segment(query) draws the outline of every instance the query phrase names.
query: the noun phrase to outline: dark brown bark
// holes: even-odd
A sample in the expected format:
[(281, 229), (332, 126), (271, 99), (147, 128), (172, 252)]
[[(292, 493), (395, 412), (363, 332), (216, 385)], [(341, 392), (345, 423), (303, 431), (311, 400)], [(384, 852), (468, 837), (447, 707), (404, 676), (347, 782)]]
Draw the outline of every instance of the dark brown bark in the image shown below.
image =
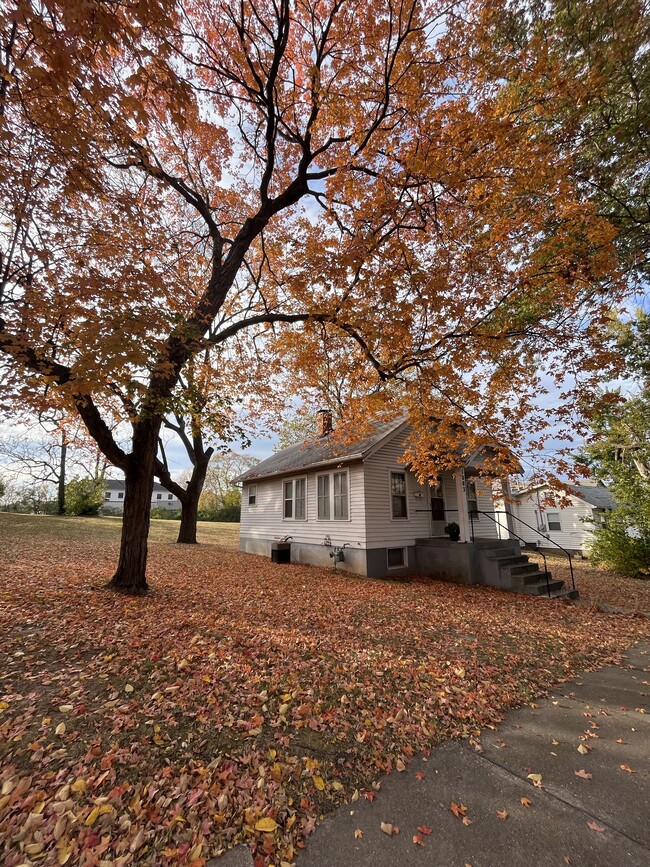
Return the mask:
[(65, 497), (66, 475), (66, 466), (67, 446), (65, 433), (61, 433), (61, 437), (59, 473), (57, 488), (57, 515), (65, 515)]
[(182, 514), (177, 543), (188, 544), (197, 544), (197, 533), (198, 505), (199, 495), (188, 497), (183, 501), (181, 501)]
[(133, 449), (129, 457), (125, 472), (125, 494), (122, 531), (118, 568), (107, 586), (111, 589), (132, 595), (145, 595), (148, 589), (146, 578), (147, 542), (150, 523), (150, 515), (154, 468), (157, 445), (157, 438), (160, 422), (150, 420), (140, 422), (134, 426)]

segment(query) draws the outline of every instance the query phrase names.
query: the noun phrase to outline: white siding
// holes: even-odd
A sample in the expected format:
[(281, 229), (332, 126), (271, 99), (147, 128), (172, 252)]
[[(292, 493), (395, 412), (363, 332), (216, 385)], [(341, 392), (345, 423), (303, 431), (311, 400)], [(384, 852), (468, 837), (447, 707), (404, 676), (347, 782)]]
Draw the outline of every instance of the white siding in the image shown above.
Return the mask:
[[(407, 435), (403, 430), (398, 432), (365, 461), (365, 511), (367, 548), (374, 548), (413, 546), (417, 538), (425, 538), (431, 536), (429, 488), (419, 485), (414, 474), (406, 470), (407, 504), (408, 519), (392, 519), (391, 512), (390, 471), (405, 471), (402, 459)], [(422, 493), (421, 498), (415, 497), (416, 493)]]
[(513, 511), (515, 516), (533, 527), (538, 527), (541, 513), (546, 528), (548, 512), (559, 513), (561, 530), (542, 530), (542, 536), (515, 520), (515, 531), (528, 542), (535, 543), (542, 547), (554, 548), (552, 544), (545, 540), (546, 535), (552, 541), (569, 550), (588, 550), (592, 539), (591, 526), (583, 522), (581, 518), (591, 518), (594, 513), (593, 507), (579, 498), (571, 497), (571, 506), (563, 508), (545, 504), (544, 500), (546, 492), (540, 489), (539, 500), (536, 492), (518, 496)]
[[(359, 463), (323, 470), (300, 473), (254, 482), (257, 486), (256, 505), (248, 506), (246, 483), (243, 488), (240, 534), (241, 539), (272, 540), (290, 535), (293, 542), (320, 544), (329, 536), (332, 545), (340, 546), (346, 543), (355, 547), (365, 547), (365, 524), (363, 516), (363, 464)], [(317, 499), (316, 476), (326, 473), (348, 470), (348, 500), (349, 520), (318, 520), (317, 515)], [(306, 520), (283, 519), (283, 484), (286, 479), (306, 477)]]

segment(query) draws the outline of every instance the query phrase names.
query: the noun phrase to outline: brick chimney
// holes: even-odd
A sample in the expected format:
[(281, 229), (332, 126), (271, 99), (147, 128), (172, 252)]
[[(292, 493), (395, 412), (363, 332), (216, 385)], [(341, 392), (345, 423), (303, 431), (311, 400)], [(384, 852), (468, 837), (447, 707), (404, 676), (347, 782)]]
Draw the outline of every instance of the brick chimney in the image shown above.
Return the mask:
[(322, 409), (317, 412), (317, 432), (319, 437), (324, 437), (330, 434), (333, 430), (332, 417), (331, 411), (326, 409)]

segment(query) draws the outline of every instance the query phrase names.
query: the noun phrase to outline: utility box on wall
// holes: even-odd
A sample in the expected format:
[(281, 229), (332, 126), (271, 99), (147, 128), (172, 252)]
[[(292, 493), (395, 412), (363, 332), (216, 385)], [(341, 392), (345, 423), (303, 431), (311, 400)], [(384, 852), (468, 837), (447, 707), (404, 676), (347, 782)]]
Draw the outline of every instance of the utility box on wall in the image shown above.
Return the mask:
[(271, 545), (271, 560), (275, 563), (291, 563), (291, 543), (287, 542), (273, 542)]

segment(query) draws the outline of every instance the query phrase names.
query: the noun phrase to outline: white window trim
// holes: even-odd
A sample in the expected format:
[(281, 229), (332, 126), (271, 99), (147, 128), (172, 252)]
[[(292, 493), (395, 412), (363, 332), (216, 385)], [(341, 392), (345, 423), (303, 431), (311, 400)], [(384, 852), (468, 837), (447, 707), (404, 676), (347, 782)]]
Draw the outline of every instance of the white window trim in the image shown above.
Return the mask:
[[(317, 521), (325, 524), (349, 522), (351, 521), (351, 501), (350, 474), (348, 468), (342, 468), (316, 474), (316, 515)], [(334, 482), (333, 477), (338, 474), (344, 474), (346, 478), (347, 502), (347, 511), (348, 513), (346, 518), (338, 518), (334, 516)], [(318, 477), (329, 477), (329, 502), (330, 518), (318, 517)]]
[[(546, 512), (546, 521), (548, 532), (562, 532), (562, 527), (561, 514), (558, 510), (558, 512)], [(559, 528), (551, 528), (550, 524), (551, 522), (550, 515), (557, 515), (557, 521), (553, 521), (553, 523), (559, 524)]]
[[(300, 522), (298, 523), (307, 522), (308, 518), (308, 487), (307, 476), (293, 476), (282, 479), (281, 496), (282, 520), (291, 523)], [(305, 514), (303, 518), (295, 518), (295, 481), (305, 480)], [(284, 515), (285, 505), (285, 484), (289, 482), (293, 482), (292, 507), (292, 517), (287, 517)]]
[[(409, 497), (409, 493), (408, 474), (406, 470), (402, 470), (389, 467), (388, 470), (388, 492), (389, 498), (388, 503), (390, 520), (400, 524), (410, 520)], [(405, 494), (406, 516), (402, 518), (393, 516), (392, 501), (392, 480), (391, 475), (394, 473), (404, 475), (405, 481)]]
[[(258, 487), (257, 483), (247, 483), (246, 497), (247, 507), (250, 508), (255, 508), (257, 505), (257, 493)], [(255, 497), (255, 502), (251, 503), (250, 501), (251, 495)], [(283, 499), (283, 511), (284, 509), (284, 497)], [(284, 494), (284, 486), (283, 488), (283, 496)]]
[[(396, 547), (386, 548), (386, 567), (389, 571), (401, 569), (408, 568), (408, 548), (405, 546), (394, 546)], [(388, 550), (399, 550), (403, 551), (403, 560), (402, 564), (395, 566), (390, 566), (388, 563)]]

